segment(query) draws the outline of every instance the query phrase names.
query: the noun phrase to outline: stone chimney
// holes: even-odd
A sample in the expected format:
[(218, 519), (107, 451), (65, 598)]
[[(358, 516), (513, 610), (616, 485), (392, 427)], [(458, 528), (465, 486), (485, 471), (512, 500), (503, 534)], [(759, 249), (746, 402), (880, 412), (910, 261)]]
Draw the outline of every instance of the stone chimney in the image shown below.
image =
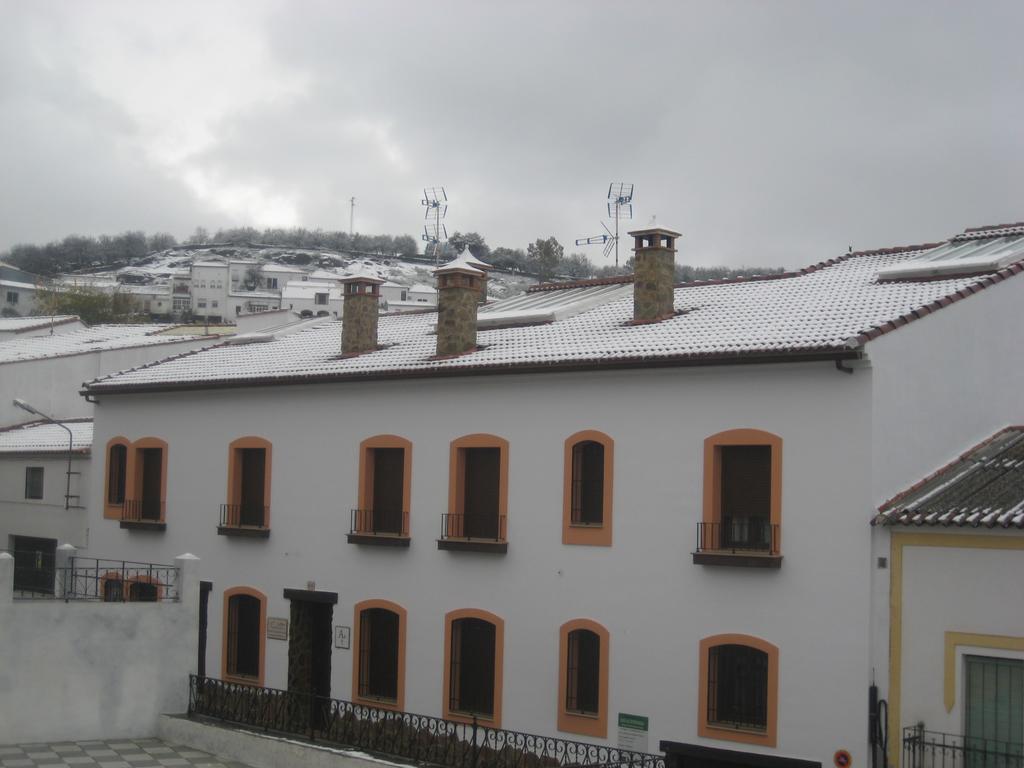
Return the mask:
[(356, 273), (341, 279), (343, 286), (342, 356), (352, 356), (375, 350), (378, 342), (379, 287), (384, 281), (374, 276), (363, 273)]
[(438, 304), (436, 355), (440, 357), (454, 356), (473, 351), (476, 347), (477, 309), (486, 276), (483, 271), (470, 266), (463, 261), (457, 260), (438, 268), (434, 273), (437, 278)]
[(489, 272), (495, 268), (492, 265), (482, 261), (471, 254), (468, 248), (451, 262), (444, 266), (453, 266), (458, 265), (477, 270), (483, 273), (481, 289), (478, 304), (486, 304), (487, 300), (487, 287), (489, 276)]
[(634, 252), (634, 324), (658, 322), (674, 315), (674, 272), (675, 240), (681, 233), (662, 228), (650, 228), (627, 233), (635, 239)]

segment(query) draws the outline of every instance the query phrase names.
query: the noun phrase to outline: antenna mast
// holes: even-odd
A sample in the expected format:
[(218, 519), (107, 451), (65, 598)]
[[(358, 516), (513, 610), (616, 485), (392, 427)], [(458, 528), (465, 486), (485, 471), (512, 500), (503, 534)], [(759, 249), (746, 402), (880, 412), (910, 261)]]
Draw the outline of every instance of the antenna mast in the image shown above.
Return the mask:
[(354, 210), (356, 202), (356, 198), (354, 196), (350, 198), (350, 228), (349, 233), (351, 238), (354, 232)]
[(607, 258), (614, 248), (615, 256), (615, 267), (619, 267), (619, 219), (631, 219), (633, 214), (632, 203), (634, 185), (630, 183), (613, 182), (609, 186), (607, 198), (607, 206), (608, 216), (614, 221), (614, 233), (607, 225), (602, 222), (602, 226), (607, 234), (578, 239), (574, 242), (577, 246), (581, 245), (604, 244), (603, 255)]
[(421, 202), (425, 209), (425, 218), (424, 233), (421, 239), (433, 247), (434, 265), (438, 266), (438, 256), (441, 243), (447, 240), (447, 232), (443, 222), (448, 206), (446, 192), (444, 187), (424, 188), (424, 196)]

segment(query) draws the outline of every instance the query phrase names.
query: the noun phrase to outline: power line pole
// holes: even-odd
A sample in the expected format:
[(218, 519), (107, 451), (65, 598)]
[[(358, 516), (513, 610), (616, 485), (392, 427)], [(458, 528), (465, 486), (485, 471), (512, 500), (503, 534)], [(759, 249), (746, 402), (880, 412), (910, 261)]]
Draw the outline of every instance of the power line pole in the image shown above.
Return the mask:
[(349, 232), (351, 238), (354, 233), (354, 210), (356, 202), (356, 198), (354, 196), (350, 198), (350, 230)]

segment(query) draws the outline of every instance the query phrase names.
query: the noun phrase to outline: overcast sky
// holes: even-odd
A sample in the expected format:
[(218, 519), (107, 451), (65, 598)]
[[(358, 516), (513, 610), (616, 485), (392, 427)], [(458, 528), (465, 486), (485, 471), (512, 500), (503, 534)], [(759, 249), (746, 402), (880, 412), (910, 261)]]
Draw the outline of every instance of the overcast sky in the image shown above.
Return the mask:
[[(421, 235), (423, 185), (444, 185), (449, 193), (448, 230), (479, 231), (492, 246), (522, 247), (537, 237), (555, 236), (572, 252), (574, 238), (600, 233), (609, 181), (635, 183), (635, 225), (651, 222), (683, 232), (678, 260), (698, 264), (800, 266), (847, 250), (941, 239), (972, 225), (1024, 220), (1024, 2), (1004, 2), (738, 2), (642, 2), (340, 1), (132, 2), (0, 0), (0, 246), (132, 229), (186, 236), (196, 226), (296, 226), (348, 229), (350, 196), (355, 196), (357, 232)], [(585, 251), (600, 264), (600, 247)]]

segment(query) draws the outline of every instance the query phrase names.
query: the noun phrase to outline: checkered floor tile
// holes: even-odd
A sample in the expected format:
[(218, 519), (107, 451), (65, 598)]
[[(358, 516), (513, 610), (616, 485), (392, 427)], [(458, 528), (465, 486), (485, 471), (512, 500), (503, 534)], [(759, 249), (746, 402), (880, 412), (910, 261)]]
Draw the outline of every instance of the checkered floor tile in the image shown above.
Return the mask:
[(249, 768), (242, 763), (221, 760), (212, 755), (182, 746), (170, 745), (158, 739), (142, 739), (24, 744), (9, 746), (0, 746), (0, 768), (33, 768), (45, 766), (52, 768), (86, 768), (93, 766), (100, 768), (155, 768), (181, 766), (185, 767), (200, 766), (207, 768)]

